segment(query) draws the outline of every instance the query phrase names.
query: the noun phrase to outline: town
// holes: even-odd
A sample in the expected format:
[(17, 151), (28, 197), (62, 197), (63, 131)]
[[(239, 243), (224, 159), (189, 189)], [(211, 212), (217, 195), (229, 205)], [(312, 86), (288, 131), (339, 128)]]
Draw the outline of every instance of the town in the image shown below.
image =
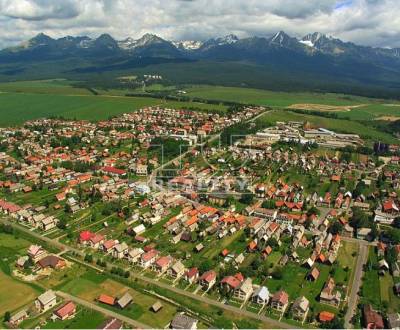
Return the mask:
[[(16, 308), (11, 299), (0, 303), (0, 310), (4, 310), (4, 325), (10, 328), (98, 328), (102, 329), (145, 328), (199, 329), (204, 328), (400, 328), (400, 161), (398, 144), (389, 145), (390, 153), (382, 156), (365, 150), (374, 150), (361, 136), (328, 130), (306, 121), (277, 121), (274, 126), (258, 127), (258, 118), (269, 115), (270, 108), (244, 105), (240, 110), (222, 114), (154, 106), (95, 122), (57, 118), (34, 119), (20, 127), (0, 128), (0, 270), (16, 281), (16, 299), (24, 303)], [(247, 134), (235, 134), (241, 124), (253, 131)], [(7, 290), (7, 278), (2, 287)]]

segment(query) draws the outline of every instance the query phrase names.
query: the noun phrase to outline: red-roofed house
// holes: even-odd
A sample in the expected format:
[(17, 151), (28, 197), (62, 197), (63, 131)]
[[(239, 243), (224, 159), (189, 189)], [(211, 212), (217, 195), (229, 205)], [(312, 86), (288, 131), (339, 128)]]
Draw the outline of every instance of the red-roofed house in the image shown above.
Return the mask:
[(214, 270), (210, 270), (202, 274), (202, 275), (200, 278), (200, 284), (203, 288), (207, 290), (213, 286), (216, 282), (217, 275), (215, 271)]
[(105, 294), (101, 294), (98, 299), (98, 302), (102, 303), (107, 305), (114, 306), (115, 304), (116, 299), (113, 297), (109, 296)]
[(76, 305), (72, 302), (70, 301), (64, 304), (59, 308), (54, 311), (54, 316), (61, 320), (66, 320), (66, 319), (74, 317), (76, 312)]
[(287, 293), (285, 291), (281, 290), (277, 292), (276, 292), (272, 298), (271, 301), (271, 307), (280, 312), (284, 312), (288, 306), (289, 301), (289, 297)]

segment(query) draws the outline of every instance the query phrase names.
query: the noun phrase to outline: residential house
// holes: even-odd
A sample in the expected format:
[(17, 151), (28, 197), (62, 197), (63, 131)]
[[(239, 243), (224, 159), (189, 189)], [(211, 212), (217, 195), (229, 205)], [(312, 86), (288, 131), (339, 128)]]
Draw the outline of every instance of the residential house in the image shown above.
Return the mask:
[(112, 256), (117, 259), (123, 259), (127, 254), (129, 249), (128, 245), (124, 242), (123, 242), (115, 245), (112, 251)]
[(269, 300), (269, 296), (270, 296), (268, 288), (264, 286), (262, 286), (257, 289), (254, 292), (252, 296), (252, 302), (254, 303), (263, 305), (268, 304)]
[(234, 297), (240, 299), (238, 300), (246, 301), (251, 295), (253, 291), (252, 283), (252, 279), (251, 278), (247, 278), (243, 281), (242, 281), (238, 288), (235, 289), (233, 293), (233, 295)]
[(140, 266), (144, 268), (149, 268), (155, 261), (157, 257), (159, 252), (156, 250), (153, 249), (149, 251), (142, 254), (140, 258)]
[(44, 269), (48, 268), (57, 269), (65, 268), (66, 264), (65, 260), (60, 258), (60, 257), (53, 255), (49, 255), (47, 256), (46, 256), (37, 262), (37, 264), (40, 268)]
[(196, 283), (199, 277), (199, 272), (197, 268), (195, 267), (193, 267), (186, 271), (184, 275), (184, 279), (191, 284)]
[(127, 257), (129, 261), (130, 262), (134, 264), (138, 262), (140, 258), (140, 256), (144, 253), (143, 249), (139, 248), (136, 248), (129, 250)]
[(72, 318), (75, 316), (76, 310), (76, 306), (73, 302), (69, 301), (70, 302), (67, 302), (53, 312), (54, 318), (56, 318), (63, 321), (67, 319)]
[(302, 321), (305, 319), (308, 313), (309, 309), (309, 302), (307, 298), (303, 296), (296, 298), (291, 308), (291, 311), (294, 319), (296, 319)]
[(97, 300), (98, 300), (98, 302), (111, 306), (114, 306), (116, 301), (116, 299), (115, 298), (105, 294), (101, 294)]
[(209, 270), (202, 274), (202, 275), (199, 280), (200, 285), (206, 290), (210, 289), (216, 282), (217, 275), (215, 271), (213, 270)]
[(185, 272), (185, 267), (181, 261), (179, 260), (169, 269), (168, 270), (168, 275), (169, 275), (174, 278), (178, 278), (182, 277)]
[(283, 313), (286, 309), (288, 307), (289, 301), (289, 296), (285, 291), (281, 290), (275, 293), (271, 299), (271, 307), (279, 312)]
[(47, 255), (47, 251), (42, 248), (41, 246), (37, 245), (31, 245), (27, 251), (28, 255), (32, 261), (34, 263), (35, 263), (46, 256)]
[(9, 324), (16, 328), (17, 328), (20, 323), (27, 318), (28, 318), (28, 314), (26, 309), (25, 309), (16, 313), (10, 317)]
[(323, 303), (335, 306), (338, 307), (341, 301), (341, 294), (339, 291), (335, 290), (335, 282), (334, 280), (331, 276), (326, 283), (320, 295), (320, 302)]
[(44, 312), (54, 307), (57, 303), (57, 299), (55, 293), (51, 290), (49, 290), (39, 296), (35, 301), (35, 305), (37, 309), (41, 312)]
[(167, 271), (168, 269), (171, 265), (173, 261), (173, 258), (170, 256), (163, 256), (156, 260), (156, 261), (153, 266), (154, 270), (161, 274)]

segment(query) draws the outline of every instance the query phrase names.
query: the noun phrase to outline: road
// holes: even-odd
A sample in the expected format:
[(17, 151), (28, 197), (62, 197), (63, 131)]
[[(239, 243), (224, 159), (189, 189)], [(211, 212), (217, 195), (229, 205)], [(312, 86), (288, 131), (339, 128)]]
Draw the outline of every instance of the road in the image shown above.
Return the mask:
[[(242, 310), (233, 306), (224, 304), (215, 300), (189, 292), (155, 280), (131, 272), (131, 277), (136, 278), (142, 281), (173, 292), (182, 296), (185, 296), (194, 300), (218, 307), (227, 311), (233, 312), (233, 313), (255, 319), (269, 324), (271, 328), (283, 328), (290, 329), (294, 327), (290, 325), (265, 316), (250, 312), (246, 310)], [(12, 223), (5, 219), (0, 219), (0, 222), (7, 224), (32, 236), (58, 248), (64, 249), (66, 251), (78, 251), (80, 256), (84, 256), (84, 253), (67, 245), (61, 243), (53, 239), (41, 236), (40, 234), (33, 232), (18, 224)], [(93, 268), (93, 266), (82, 261), (81, 263)], [(115, 313), (116, 317), (124, 321), (119, 314)], [(108, 266), (110, 267), (115, 266), (109, 262)], [(96, 305), (95, 304), (96, 308), (101, 308)], [(89, 305), (91, 303), (85, 302)]]
[(368, 250), (369, 244), (366, 242), (358, 240), (359, 246), (359, 252), (355, 272), (354, 278), (350, 294), (348, 301), (348, 309), (345, 316), (345, 328), (352, 328), (351, 320), (356, 311), (358, 299), (358, 293), (362, 284), (363, 268), (367, 261), (368, 255)]
[(79, 298), (66, 293), (59, 291), (55, 291), (56, 295), (66, 300), (69, 300), (88, 308), (99, 312), (110, 317), (112, 317), (120, 320), (126, 324), (127, 324), (136, 328), (143, 329), (151, 329), (152, 327), (120, 314), (99, 306), (95, 304)]

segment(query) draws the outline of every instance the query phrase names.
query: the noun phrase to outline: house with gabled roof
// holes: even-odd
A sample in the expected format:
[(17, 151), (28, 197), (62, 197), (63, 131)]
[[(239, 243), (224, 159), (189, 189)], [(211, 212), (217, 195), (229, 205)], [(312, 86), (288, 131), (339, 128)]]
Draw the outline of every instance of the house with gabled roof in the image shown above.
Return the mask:
[(204, 288), (203, 289), (207, 290), (213, 286), (214, 286), (216, 282), (217, 276), (216, 272), (213, 270), (209, 270), (202, 274), (199, 280), (200, 285)]

